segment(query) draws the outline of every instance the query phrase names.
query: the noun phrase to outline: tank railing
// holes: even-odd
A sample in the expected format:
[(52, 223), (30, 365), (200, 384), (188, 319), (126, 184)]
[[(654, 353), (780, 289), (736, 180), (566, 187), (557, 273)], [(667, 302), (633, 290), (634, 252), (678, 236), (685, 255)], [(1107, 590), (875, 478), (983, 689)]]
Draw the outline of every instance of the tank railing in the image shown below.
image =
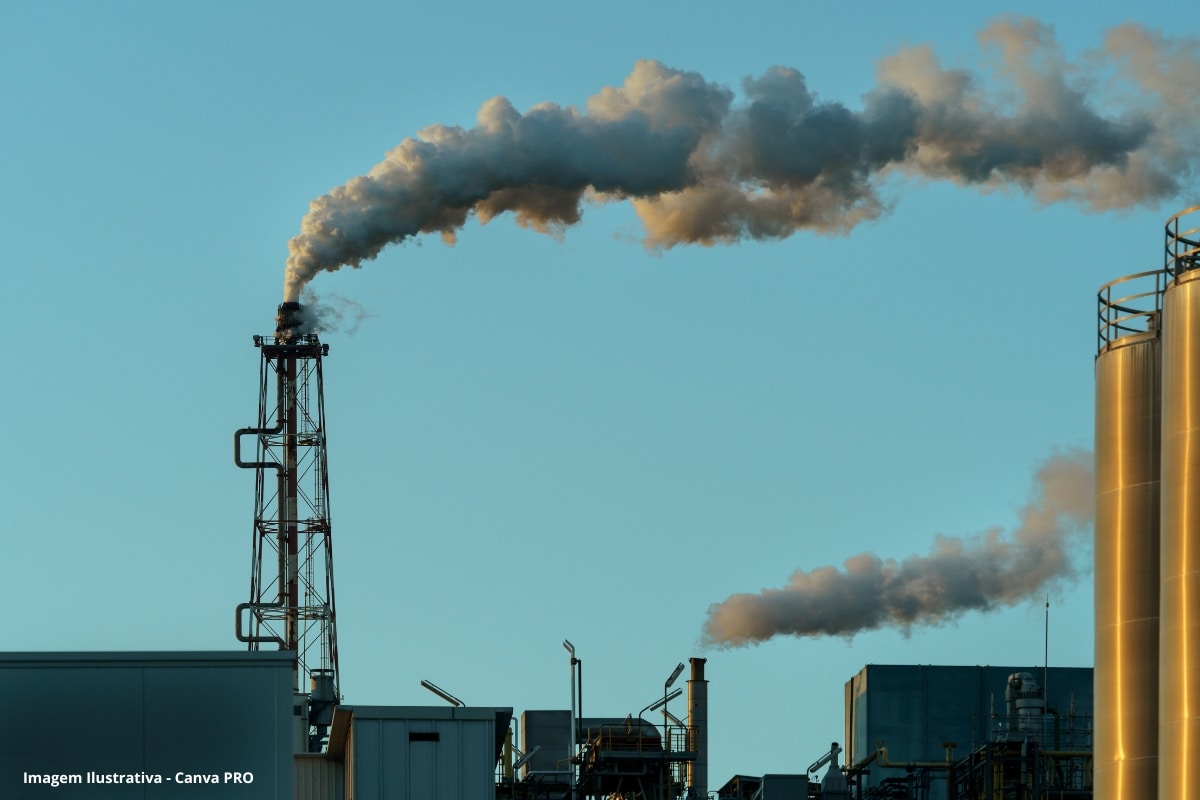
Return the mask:
[[(1162, 306), (1162, 295), (1171, 276), (1164, 270), (1153, 270), (1125, 276), (1102, 285), (1098, 292), (1098, 336), (1097, 353), (1103, 352), (1122, 337), (1156, 331)], [(1121, 292), (1117, 297), (1114, 292)]]
[(1177, 213), (1168, 219), (1165, 228), (1165, 269), (1173, 277), (1200, 267), (1200, 224), (1184, 230), (1181, 224), (1186, 217), (1192, 223), (1200, 222), (1200, 206), (1194, 206)]

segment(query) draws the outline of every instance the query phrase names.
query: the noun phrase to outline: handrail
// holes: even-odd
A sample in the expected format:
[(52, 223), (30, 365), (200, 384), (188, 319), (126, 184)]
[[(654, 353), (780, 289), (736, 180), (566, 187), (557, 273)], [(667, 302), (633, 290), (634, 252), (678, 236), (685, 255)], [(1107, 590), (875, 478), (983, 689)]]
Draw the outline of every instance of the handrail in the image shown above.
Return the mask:
[[(1102, 285), (1097, 292), (1098, 339), (1097, 353), (1103, 353), (1124, 337), (1157, 331), (1159, 315), (1162, 308), (1162, 297), (1170, 276), (1166, 270), (1161, 269), (1136, 273), (1115, 279)], [(1121, 287), (1121, 295), (1113, 297), (1115, 287)]]
[[(1182, 231), (1180, 223), (1183, 219), (1200, 210), (1200, 206), (1193, 206), (1175, 214), (1168, 219), (1165, 226), (1165, 270), (1173, 277), (1200, 267), (1200, 224)], [(1200, 219), (1199, 215), (1189, 221), (1194, 222)]]

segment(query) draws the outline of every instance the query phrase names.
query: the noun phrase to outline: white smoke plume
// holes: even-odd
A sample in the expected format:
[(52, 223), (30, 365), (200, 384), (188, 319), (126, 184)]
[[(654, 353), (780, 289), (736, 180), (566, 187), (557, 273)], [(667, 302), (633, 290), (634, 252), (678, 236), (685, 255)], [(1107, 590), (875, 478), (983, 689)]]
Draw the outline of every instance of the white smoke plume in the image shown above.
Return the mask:
[(1049, 27), (1030, 19), (995, 21), (978, 38), (993, 67), (981, 73), (945, 68), (928, 46), (903, 51), (878, 62), (878, 85), (865, 94), (858, 109), (817, 97), (797, 70), (778, 66), (744, 82), (740, 101), (732, 90), (654, 61), (639, 61), (621, 86), (604, 88), (579, 109), (544, 103), (521, 113), (501, 96), (484, 103), (474, 128), (434, 125), (399, 143), (377, 167), (312, 201), (299, 233), (289, 244), (284, 300), (295, 300), (315, 274), (374, 259), (384, 247), (422, 233), (438, 232), (449, 242), (472, 214), (483, 222), (509, 211), (521, 225), (552, 233), (580, 221), (583, 200), (630, 200), (644, 225), (647, 248), (786, 237), (799, 230), (841, 234), (887, 210), (880, 186), (891, 176), (948, 181), (985, 190), (1012, 186), (1044, 202), (1073, 201), (1094, 212), (1174, 198), (1193, 176), (1200, 151), (1200, 105), (1193, 100), (1200, 73), (1200, 48), (1194, 39), (1172, 39), (1130, 24), (1109, 31), (1102, 46), (1073, 64), (1064, 57)]
[(834, 636), (851, 637), (862, 631), (895, 626), (907, 632), (913, 625), (935, 625), (952, 620), (969, 611), (985, 611), (1039, 597), (1052, 586), (1076, 575), (1070, 554), (1077, 551), (1094, 517), (1094, 479), (1091, 453), (1073, 449), (1050, 457), (1037, 471), (1035, 496), (1020, 512), (1020, 524), (1009, 536), (997, 527), (969, 538), (938, 536), (929, 555), (914, 555), (898, 562), (865, 552), (847, 559), (841, 569), (829, 565), (809, 571), (796, 570), (785, 587), (766, 589), (756, 594), (737, 594), (709, 608), (702, 639), (709, 645), (732, 647), (761, 643), (780, 634), (801, 637)]

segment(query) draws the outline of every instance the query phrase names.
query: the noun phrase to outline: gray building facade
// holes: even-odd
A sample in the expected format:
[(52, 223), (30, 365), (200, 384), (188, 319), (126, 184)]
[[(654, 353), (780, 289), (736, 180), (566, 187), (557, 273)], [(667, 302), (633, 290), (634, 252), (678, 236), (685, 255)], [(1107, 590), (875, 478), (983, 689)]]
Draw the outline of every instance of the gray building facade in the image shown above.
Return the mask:
[(290, 800), (294, 797), (292, 655), (278, 652), (132, 652), (128, 653), (0, 653), (0, 704), (9, 716), (0, 733), (0, 797), (18, 800), (124, 800), (131, 797), (147, 800)]
[[(955, 743), (954, 758), (966, 756), (973, 748), (997, 740), (1040, 736), (1045, 749), (1065, 749), (1068, 740), (1073, 747), (1084, 741), (1091, 748), (1091, 718), (1093, 706), (1093, 669), (1057, 666), (1044, 672), (1042, 668), (987, 666), (867, 665), (845, 684), (845, 763), (853, 765), (876, 754), (862, 785), (876, 786), (889, 777), (905, 775), (904, 766), (886, 767), (878, 746), (886, 746), (886, 762), (899, 765), (915, 762), (930, 764), (946, 762), (946, 742)], [(1005, 702), (1010, 675), (1028, 673), (1045, 686), (1045, 713), (1034, 734), (1029, 734), (1027, 718), (1015, 722)], [(930, 800), (942, 800), (946, 795), (944, 775), (935, 768), (927, 771), (931, 779)]]

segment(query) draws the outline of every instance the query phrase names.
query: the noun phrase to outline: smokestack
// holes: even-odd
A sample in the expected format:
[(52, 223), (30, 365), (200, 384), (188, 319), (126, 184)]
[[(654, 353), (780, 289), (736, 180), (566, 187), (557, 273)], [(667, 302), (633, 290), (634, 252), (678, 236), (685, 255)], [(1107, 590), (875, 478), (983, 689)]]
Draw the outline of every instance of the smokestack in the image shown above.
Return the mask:
[(719, 646), (738, 646), (762, 642), (778, 635), (806, 636), (847, 635), (891, 625), (906, 629), (917, 624), (933, 625), (956, 618), (971, 610), (985, 611), (1041, 596), (1047, 586), (1075, 575), (1070, 553), (1077, 549), (1076, 540), (1093, 519), (1094, 485), (1091, 455), (1074, 449), (1049, 458), (1038, 471), (1035, 498), (1020, 511), (1021, 523), (1010, 537), (997, 528), (968, 539), (939, 536), (932, 551), (926, 556), (911, 556), (900, 563), (866, 552), (845, 560), (842, 570), (831, 566), (793, 573), (787, 586), (754, 594), (738, 594), (710, 607), (703, 634), (706, 641)]
[(693, 739), (689, 747), (695, 754), (694, 760), (687, 762), (687, 782), (689, 789), (688, 800), (706, 800), (708, 796), (708, 724), (707, 681), (704, 676), (704, 667), (706, 659), (693, 657), (689, 659), (691, 670), (688, 686), (688, 730)]
[(280, 304), (277, 310), (275, 335), (277, 340), (286, 341), (292, 341), (307, 332), (306, 308), (299, 302), (295, 301), (288, 301)]
[(434, 124), (400, 143), (374, 168), (312, 201), (297, 236), (290, 240), (283, 299), (294, 302), (315, 274), (374, 259), (385, 247), (428, 232), (450, 241), (473, 213), (482, 223), (510, 211), (520, 225), (553, 234), (580, 221), (582, 200), (630, 200), (644, 225), (647, 248), (785, 238), (798, 231), (843, 233), (884, 213), (891, 201), (880, 194), (882, 183), (897, 175), (950, 182), (986, 191), (1001, 187), (1019, 188), (1043, 203), (1070, 201), (1096, 211), (1153, 203), (1174, 196), (1200, 159), (1200, 108), (1187, 90), (1200, 72), (1195, 43), (1126, 25), (1108, 31), (1102, 49), (1075, 64), (1067, 62), (1049, 27), (1031, 19), (1004, 18), (980, 33), (980, 46), (1001, 56), (991, 77), (943, 67), (929, 46), (902, 51), (878, 61), (877, 84), (863, 95), (859, 109), (820, 99), (798, 70), (780, 66), (743, 81), (740, 101), (732, 90), (656, 61), (639, 61), (622, 85), (603, 88), (580, 109), (541, 102), (523, 114), (502, 96), (485, 102), (472, 129)]

